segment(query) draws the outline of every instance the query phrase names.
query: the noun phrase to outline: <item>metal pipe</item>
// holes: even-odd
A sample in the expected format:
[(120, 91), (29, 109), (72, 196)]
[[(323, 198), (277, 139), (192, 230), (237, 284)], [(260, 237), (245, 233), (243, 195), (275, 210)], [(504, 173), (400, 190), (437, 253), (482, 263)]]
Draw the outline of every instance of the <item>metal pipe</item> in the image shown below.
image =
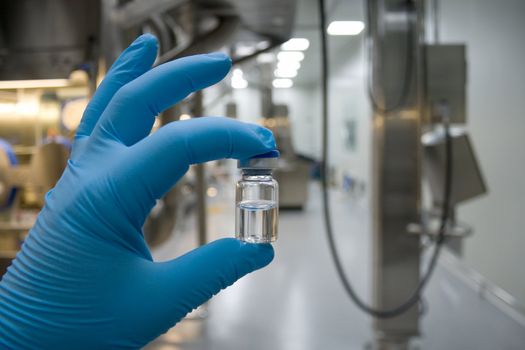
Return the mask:
[(140, 0), (136, 0), (127, 3), (124, 5), (114, 9), (111, 14), (112, 21), (122, 29), (130, 29), (142, 23), (148, 19), (153, 15), (158, 15), (170, 9), (187, 3), (190, 0), (150, 0), (146, 1)]
[(172, 60), (181, 57), (208, 52), (220, 49), (227, 43), (231, 41), (239, 26), (240, 22), (240, 18), (236, 16), (220, 16), (218, 26), (210, 32), (202, 34), (195, 35), (193, 40), (187, 45), (183, 47), (176, 47), (168, 51), (159, 57), (157, 64), (161, 64)]
[(439, 9), (439, 0), (432, 0), (432, 8), (433, 28), (433, 34), (434, 44), (438, 44), (440, 40), (439, 33), (439, 20), (440, 16)]
[(168, 28), (169, 28), (167, 24), (159, 14), (154, 14), (149, 18), (155, 30), (157, 31), (161, 48), (161, 51), (167, 48), (172, 47), (174, 41), (172, 33)]
[[(205, 164), (203, 163), (195, 165), (196, 183), (197, 211), (198, 242), (198, 245), (201, 246), (207, 243), (207, 223), (206, 200), (206, 188), (207, 188), (205, 172)], [(202, 91), (196, 91), (192, 99), (193, 105), (192, 112), (193, 116), (200, 117), (203, 113), (203, 102)]]

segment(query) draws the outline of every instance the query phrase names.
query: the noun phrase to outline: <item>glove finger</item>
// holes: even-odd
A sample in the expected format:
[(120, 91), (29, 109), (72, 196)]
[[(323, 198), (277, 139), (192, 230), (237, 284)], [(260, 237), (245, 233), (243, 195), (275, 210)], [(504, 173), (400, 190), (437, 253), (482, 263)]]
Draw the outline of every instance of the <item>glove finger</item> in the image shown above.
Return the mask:
[(100, 116), (114, 95), (122, 86), (138, 77), (150, 69), (156, 57), (158, 45), (157, 40), (152, 34), (144, 34), (137, 38), (119, 57), (114, 63), (106, 76), (98, 88), (85, 111), (76, 133), (76, 138), (81, 138), (90, 135), (96, 124)]
[(140, 340), (150, 340), (165, 332), (184, 317), (189, 312), (205, 302), (219, 292), (247, 274), (268, 265), (274, 257), (273, 247), (269, 244), (249, 244), (231, 238), (221, 239), (196, 249), (174, 260), (163, 263), (150, 263), (143, 266), (144, 270), (137, 274), (137, 287), (133, 287), (135, 303), (133, 301), (133, 318), (127, 313), (127, 319), (118, 321), (128, 323), (126, 328), (133, 329), (135, 334), (138, 338), (136, 344), (140, 344)]
[[(277, 148), (271, 131), (255, 124), (246, 123), (223, 117), (203, 117), (184, 121), (172, 122), (161, 128), (157, 132), (128, 149), (128, 153), (125, 164), (119, 168), (114, 180), (121, 191), (126, 196), (126, 202), (137, 206), (135, 213), (144, 211), (144, 216), (148, 213), (155, 200), (162, 197), (188, 169), (189, 165), (218, 159), (229, 158), (241, 159), (268, 152)], [(135, 190), (129, 192), (130, 187)]]
[(213, 54), (199, 55), (186, 57), (158, 66), (122, 87), (115, 95), (104, 112), (95, 131), (96, 138), (106, 138), (115, 139), (128, 146), (132, 145), (149, 134), (156, 115), (184, 98), (191, 93), (219, 82), (227, 73), (231, 66), (231, 59), (222, 53), (211, 53)]

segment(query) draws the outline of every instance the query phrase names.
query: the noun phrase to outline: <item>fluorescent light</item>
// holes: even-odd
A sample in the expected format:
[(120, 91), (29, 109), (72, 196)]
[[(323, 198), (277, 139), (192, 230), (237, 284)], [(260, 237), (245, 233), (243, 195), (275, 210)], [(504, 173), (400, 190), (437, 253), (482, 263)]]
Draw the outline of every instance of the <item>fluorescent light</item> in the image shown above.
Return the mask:
[(231, 87), (235, 89), (242, 89), (247, 88), (248, 84), (248, 82), (241, 76), (236, 76), (234, 75), (231, 79)]
[(301, 66), (300, 62), (296, 61), (279, 61), (277, 64), (277, 69), (290, 70), (298, 70), (300, 67)]
[(68, 101), (63, 105), (61, 113), (61, 118), (62, 123), (66, 128), (68, 130), (76, 130), (79, 125), (84, 111), (89, 103), (89, 99), (87, 98), (79, 98)]
[(231, 84), (232, 88), (237, 89), (242, 89), (247, 88), (248, 84), (249, 83), (245, 80), (246, 79), (233, 77), (231, 81)]
[(297, 70), (289, 69), (288, 70), (284, 69), (277, 69), (274, 71), (274, 75), (278, 78), (292, 78), (296, 76), (297, 76)]
[(233, 70), (233, 75), (231, 79), (231, 87), (235, 89), (243, 89), (247, 87), (248, 86), (248, 82), (243, 78), (243, 73), (241, 69), (237, 68)]
[(303, 60), (304, 58), (304, 53), (299, 51), (282, 51), (278, 53), (277, 57), (279, 61), (294, 61), (299, 62)]
[(0, 103), (0, 114), (10, 114), (15, 113), (17, 105), (16, 103)]
[(330, 35), (356, 35), (362, 32), (365, 26), (362, 21), (332, 21), (329, 25), (326, 32)]
[(262, 41), (256, 44), (256, 48), (259, 50), (263, 50), (269, 47), (270, 46), (270, 42), (266, 40)]
[(12, 80), (0, 81), (0, 89), (18, 89), (41, 88), (51, 88), (66, 87), (70, 84), (68, 79), (39, 79), (37, 80)]
[(292, 38), (286, 42), (281, 45), (281, 50), (288, 51), (302, 51), (307, 50), (310, 44), (308, 39), (304, 38)]
[(241, 46), (237, 46), (235, 50), (237, 55), (242, 56), (247, 56), (252, 54), (255, 53), (256, 49), (254, 46), (244, 45), (239, 45)]
[(293, 81), (290, 79), (284, 79), (278, 78), (280, 79), (274, 79), (272, 83), (273, 87), (276, 88), (291, 88), (293, 85)]
[(271, 63), (275, 61), (275, 55), (272, 53), (262, 53), (257, 56), (257, 62), (260, 63)]
[(27, 116), (31, 116), (36, 115), (39, 111), (39, 104), (35, 102), (31, 101), (20, 101), (16, 103), (0, 103), (0, 114), (21, 115)]
[(207, 192), (208, 197), (212, 197), (212, 198), (217, 196), (218, 190), (214, 187), (208, 187)]

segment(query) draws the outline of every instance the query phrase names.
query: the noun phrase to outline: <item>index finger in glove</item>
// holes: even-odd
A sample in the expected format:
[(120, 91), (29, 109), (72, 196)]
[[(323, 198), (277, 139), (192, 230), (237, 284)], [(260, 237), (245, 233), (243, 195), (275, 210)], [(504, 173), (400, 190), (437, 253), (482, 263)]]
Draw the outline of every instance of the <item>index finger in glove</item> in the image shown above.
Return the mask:
[(110, 139), (115, 140), (127, 146), (133, 145), (149, 134), (156, 115), (184, 98), (193, 92), (207, 87), (216, 83), (223, 79), (230, 69), (231, 65), (231, 59), (222, 53), (216, 53), (184, 57), (161, 65), (154, 68), (119, 89), (103, 113), (94, 132), (95, 138)]
[(112, 66), (104, 80), (98, 88), (86, 109), (76, 133), (76, 138), (89, 136), (97, 123), (100, 116), (114, 95), (121, 87), (144, 73), (150, 69), (156, 57), (158, 44), (156, 38), (150, 34), (144, 34), (135, 40), (119, 57)]
[[(173, 122), (161, 128), (157, 132), (130, 148), (126, 167), (121, 169), (122, 174), (116, 176), (124, 188), (135, 188), (134, 193), (139, 194), (144, 190), (156, 199), (166, 193), (187, 170), (189, 165), (218, 159), (229, 158), (241, 159), (268, 152), (276, 148), (275, 140), (271, 131), (258, 125), (246, 123), (223, 117), (204, 117), (183, 121)], [(148, 201), (153, 198), (143, 198)]]

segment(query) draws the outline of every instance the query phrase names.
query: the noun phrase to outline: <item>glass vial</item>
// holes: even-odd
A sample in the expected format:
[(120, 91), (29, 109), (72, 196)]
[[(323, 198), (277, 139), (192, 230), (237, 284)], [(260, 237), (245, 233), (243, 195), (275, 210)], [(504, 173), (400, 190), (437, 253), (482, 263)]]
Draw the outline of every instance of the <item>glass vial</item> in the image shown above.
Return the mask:
[(279, 155), (279, 151), (274, 151), (245, 160), (239, 161), (238, 166), (242, 173), (242, 177), (238, 182), (236, 186), (236, 238), (240, 240), (252, 243), (268, 243), (273, 242), (277, 239), (278, 227), (278, 183), (272, 178), (272, 172), (277, 166), (277, 162)]

